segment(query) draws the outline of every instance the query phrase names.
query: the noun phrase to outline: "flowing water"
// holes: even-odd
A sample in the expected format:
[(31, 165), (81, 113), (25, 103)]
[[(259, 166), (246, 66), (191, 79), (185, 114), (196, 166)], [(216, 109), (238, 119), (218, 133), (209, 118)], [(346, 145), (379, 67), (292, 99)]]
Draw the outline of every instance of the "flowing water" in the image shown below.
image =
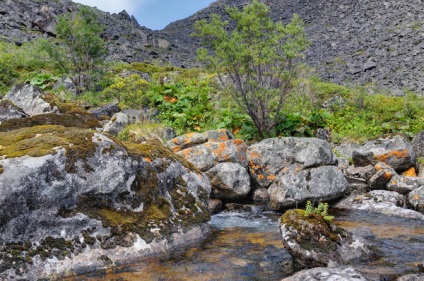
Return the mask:
[[(278, 227), (278, 213), (266, 212), (259, 207), (249, 207), (247, 211), (239, 211), (226, 212), (213, 216), (211, 221), (212, 233), (202, 244), (168, 256), (146, 260), (136, 264), (129, 265), (89, 276), (81, 276), (69, 280), (156, 280), (160, 281), (177, 280), (279, 280), (293, 273), (293, 262), (291, 257), (283, 247)], [(375, 237), (369, 241), (379, 249), (381, 257), (374, 261), (356, 267), (371, 280), (379, 280), (389, 281), (394, 280), (397, 276), (410, 273), (417, 273), (417, 263), (424, 261), (424, 225), (420, 222), (393, 218), (389, 219), (383, 216), (361, 212), (344, 212), (340, 211), (334, 211), (337, 217), (335, 223), (347, 229), (365, 227), (372, 231)]]

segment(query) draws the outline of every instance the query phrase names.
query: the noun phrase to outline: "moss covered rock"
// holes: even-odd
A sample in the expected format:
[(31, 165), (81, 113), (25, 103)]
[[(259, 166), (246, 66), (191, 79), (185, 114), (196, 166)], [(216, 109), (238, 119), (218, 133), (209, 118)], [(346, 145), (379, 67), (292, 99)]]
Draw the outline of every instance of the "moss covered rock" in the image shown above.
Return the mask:
[(321, 216), (313, 213), (307, 216), (305, 210), (294, 209), (284, 213), (280, 220), (280, 229), (282, 236), (284, 246), (293, 256), (295, 260), (300, 267), (307, 268), (326, 266), (330, 264), (349, 264), (372, 258), (373, 253), (366, 241), (341, 228), (326, 220)]
[(159, 142), (148, 142), (144, 144), (124, 144), (91, 130), (53, 125), (44, 125), (0, 132), (0, 279), (20, 278), (35, 279), (54, 275), (73, 274), (80, 271), (81, 267), (92, 270), (117, 263), (128, 262), (147, 255), (155, 254), (202, 239), (209, 229), (208, 197), (211, 189), (209, 180), (189, 163), (173, 153)]

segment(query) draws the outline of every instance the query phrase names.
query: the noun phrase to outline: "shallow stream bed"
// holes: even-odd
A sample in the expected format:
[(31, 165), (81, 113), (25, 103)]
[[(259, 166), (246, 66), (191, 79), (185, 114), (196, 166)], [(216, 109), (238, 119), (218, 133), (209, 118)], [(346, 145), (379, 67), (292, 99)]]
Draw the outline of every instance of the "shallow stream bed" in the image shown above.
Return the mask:
[[(156, 280), (160, 281), (181, 280), (279, 280), (293, 273), (294, 269), (292, 258), (282, 246), (281, 238), (278, 228), (278, 218), (280, 214), (269, 212), (264, 212), (258, 207), (249, 207), (250, 211), (232, 212), (226, 212), (212, 216), (211, 225), (213, 230), (211, 236), (201, 244), (170, 255), (143, 261), (138, 263), (114, 268), (106, 272), (98, 273), (88, 276), (81, 276), (66, 280)], [(408, 221), (404, 219), (390, 218), (380, 215), (361, 212), (334, 210), (337, 218), (335, 223), (347, 229), (364, 227), (371, 231), (375, 237), (369, 241), (380, 250), (380, 256), (377, 260), (355, 266), (360, 271), (370, 280), (379, 280), (390, 281), (401, 275), (418, 272), (417, 264), (424, 261), (424, 225), (418, 221)]]

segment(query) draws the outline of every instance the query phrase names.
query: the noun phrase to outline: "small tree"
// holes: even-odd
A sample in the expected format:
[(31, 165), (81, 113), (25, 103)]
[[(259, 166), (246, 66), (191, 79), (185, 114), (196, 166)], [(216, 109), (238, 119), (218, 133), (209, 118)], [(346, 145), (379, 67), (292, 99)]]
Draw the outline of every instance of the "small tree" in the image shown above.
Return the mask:
[(237, 103), (251, 118), (261, 137), (270, 136), (279, 120), (285, 97), (292, 87), (292, 81), (297, 77), (298, 59), (309, 44), (303, 27), (303, 23), (295, 13), (291, 21), (286, 26), (279, 22), (274, 22), (269, 16), (269, 8), (257, 0), (253, 0), (251, 4), (246, 6), (240, 11), (236, 8), (226, 7), (225, 11), (236, 25), (232, 31), (228, 31), (229, 21), (223, 21), (219, 15), (213, 14), (210, 23), (205, 20), (197, 21), (194, 26), (196, 31), (194, 35), (200, 37), (204, 47), (197, 50), (198, 60), (217, 73), (219, 81)]
[(90, 84), (90, 76), (102, 62), (102, 60), (107, 53), (106, 45), (100, 36), (104, 29), (98, 22), (95, 14), (86, 8), (81, 8), (76, 15), (68, 14), (60, 17), (56, 26), (57, 37), (60, 41), (60, 45), (56, 45), (45, 41), (43, 46), (49, 55), (51, 59), (55, 61), (63, 72), (69, 75), (76, 88), (78, 95)]

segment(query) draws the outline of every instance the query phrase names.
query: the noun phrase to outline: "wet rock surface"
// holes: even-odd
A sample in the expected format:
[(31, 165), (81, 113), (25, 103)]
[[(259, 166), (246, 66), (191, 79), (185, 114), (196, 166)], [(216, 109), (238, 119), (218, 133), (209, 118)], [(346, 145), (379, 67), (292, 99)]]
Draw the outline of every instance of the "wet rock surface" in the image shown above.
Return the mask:
[(337, 267), (333, 268), (323, 267), (319, 267), (317, 268), (309, 269), (301, 271), (289, 277), (281, 280), (284, 281), (313, 281), (317, 280), (324, 281), (328, 281), (332, 280), (336, 281), (365, 281), (369, 280), (354, 268), (350, 267)]

